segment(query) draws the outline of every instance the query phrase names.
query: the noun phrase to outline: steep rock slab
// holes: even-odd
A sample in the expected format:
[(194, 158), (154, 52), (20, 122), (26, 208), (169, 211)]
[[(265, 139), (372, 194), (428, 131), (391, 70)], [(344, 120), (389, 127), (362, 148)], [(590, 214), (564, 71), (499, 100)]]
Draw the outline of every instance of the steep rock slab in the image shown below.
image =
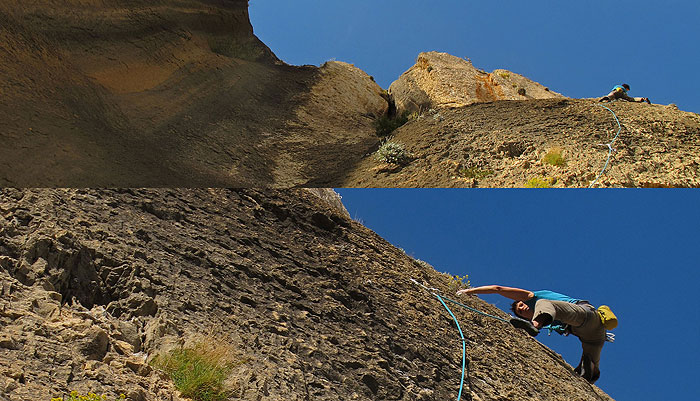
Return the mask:
[[(361, 115), (381, 115), (386, 108), (379, 86), (369, 87), (367, 74), (349, 73), (328, 74), (340, 68), (291, 67), (282, 63), (254, 36), (248, 15), (247, 0), (123, 1), (62, 1), (42, 0), (29, 3), (12, 0), (0, 3), (0, 151), (0, 184), (20, 186), (281, 186), (302, 185), (338, 173), (332, 169), (319, 169), (326, 157), (308, 150), (318, 146), (326, 150), (331, 139), (339, 145), (337, 161), (350, 163), (357, 157), (346, 153), (349, 148), (367, 146), (373, 134), (372, 124)], [(303, 113), (304, 107), (316, 107), (316, 99), (322, 99), (327, 108)], [(341, 89), (367, 91), (349, 95)], [(346, 114), (353, 124), (337, 116)]]
[[(112, 399), (122, 392), (135, 400), (178, 399), (169, 381), (146, 363), (159, 352), (188, 342), (196, 334), (227, 345), (239, 362), (230, 379), (235, 398), (246, 400), (455, 400), (461, 376), (462, 344), (453, 320), (435, 297), (409, 281), (415, 279), (454, 294), (454, 279), (412, 258), (309, 191), (128, 190), (0, 190), (0, 397), (11, 401), (33, 399), (38, 394), (57, 398), (71, 390), (102, 393)], [(523, 332), (497, 320), (454, 307), (467, 343), (468, 373), (462, 399), (572, 400), (589, 401), (610, 400), (608, 396), (576, 375), (560, 357)], [(504, 312), (474, 297), (462, 301), (487, 313), (505, 317)]]
[(409, 112), (426, 111), (432, 108), (459, 107), (479, 102), (489, 102), (499, 100), (515, 100), (557, 98), (564, 98), (559, 94), (551, 91), (547, 88), (516, 73), (500, 69), (487, 73), (474, 67), (471, 62), (445, 53), (435, 52), (425, 52), (419, 54), (415, 65), (400, 76), (398, 80), (391, 84), (389, 91), (395, 102), (398, 110), (404, 110)]
[[(523, 101), (501, 101), (467, 106), (460, 108), (435, 110), (424, 114), (395, 131), (392, 141), (403, 145), (412, 158), (406, 165), (384, 164), (369, 155), (349, 173), (343, 185), (347, 187), (523, 187), (533, 179), (554, 187), (589, 187), (606, 166), (605, 173), (595, 182), (595, 187), (700, 187), (700, 115), (681, 111), (674, 107), (637, 103), (617, 102), (604, 105), (615, 113), (621, 124), (620, 134), (615, 138), (619, 128), (612, 113), (604, 108), (594, 99), (542, 99)], [(558, 152), (562, 159), (559, 165), (548, 163), (544, 157)], [(614, 140), (609, 162), (606, 167), (609, 151), (606, 145)]]
[(326, 187), (338, 183), (349, 167), (360, 161), (363, 155), (378, 144), (379, 140), (375, 134), (374, 121), (388, 111), (388, 104), (383, 95), (383, 90), (363, 71), (351, 64), (334, 61), (330, 61), (321, 66), (317, 78), (281, 130), (268, 138), (264, 144), (273, 153), (269, 158), (275, 162), (273, 181), (275, 187), (287, 188), (295, 186), (309, 186)]

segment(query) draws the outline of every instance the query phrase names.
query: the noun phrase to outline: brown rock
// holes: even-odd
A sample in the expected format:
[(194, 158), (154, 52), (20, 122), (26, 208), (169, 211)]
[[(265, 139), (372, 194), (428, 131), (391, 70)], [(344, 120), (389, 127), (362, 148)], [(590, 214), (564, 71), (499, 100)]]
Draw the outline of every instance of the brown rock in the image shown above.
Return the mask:
[[(342, 187), (470, 187), (471, 183), (450, 170), (448, 166), (461, 166), (471, 175), (477, 175), (477, 187), (524, 187), (530, 178), (556, 179), (557, 187), (589, 187), (606, 164), (608, 153), (607, 143), (613, 140), (617, 131), (615, 116), (592, 99), (530, 99), (518, 101), (497, 101), (489, 103), (477, 103), (457, 108), (439, 110), (445, 121), (438, 122), (423, 118), (412, 121), (396, 130), (392, 140), (404, 144), (405, 150), (419, 156), (399, 170), (387, 170), (372, 157), (366, 157), (349, 172)], [(700, 157), (696, 150), (700, 145), (700, 118), (697, 114), (674, 110), (661, 106), (619, 101), (606, 106), (614, 111), (623, 128), (612, 147), (615, 149), (603, 175), (594, 184), (599, 187), (700, 187)], [(566, 160), (563, 166), (555, 166), (541, 161), (552, 147), (559, 147)]]
[(53, 299), (49, 298), (44, 294), (42, 294), (42, 297), (46, 297), (44, 299), (40, 298), (36, 299), (32, 302), (33, 312), (42, 317), (48, 319), (55, 316), (59, 315), (60, 304)]
[[(326, 201), (304, 190), (286, 191), (199, 189), (58, 190), (40, 189), (29, 190), (1, 189), (0, 210), (23, 208), (36, 217), (47, 236), (66, 229), (73, 235), (64, 245), (48, 248), (47, 261), (79, 254), (89, 261), (93, 245), (110, 258), (100, 263), (116, 266), (137, 266), (115, 282), (96, 281), (95, 288), (80, 285), (80, 280), (94, 280), (73, 275), (72, 264), (65, 264), (74, 299), (53, 322), (31, 312), (31, 299), (49, 299), (40, 287), (17, 286), (12, 306), (23, 314), (15, 329), (28, 333), (22, 352), (0, 349), (0, 373), (18, 365), (24, 373), (11, 395), (18, 399), (31, 399), (37, 394), (60, 394), (56, 380), (84, 391), (99, 386), (101, 393), (113, 395), (123, 392), (148, 401), (177, 399), (170, 379), (151, 369), (143, 358), (154, 358), (164, 350), (184, 348), (203, 340), (206, 348), (225, 356), (233, 366), (234, 376), (228, 380), (238, 397), (245, 400), (360, 399), (454, 399), (460, 367), (454, 327), (434, 299), (417, 291), (409, 279), (416, 277), (445, 292), (455, 279), (411, 258), (357, 222), (341, 220)], [(605, 394), (574, 375), (563, 359), (508, 325), (476, 318), (461, 310), (454, 312), (470, 345), (469, 390), (475, 399), (490, 400), (505, 396), (519, 400), (564, 400), (574, 393), (579, 401), (610, 400)], [(125, 303), (147, 282), (158, 301), (157, 316), (102, 313), (103, 304)], [(27, 259), (24, 245), (36, 230), (29, 226), (10, 236), (0, 229), (3, 252)], [(125, 322), (144, 338), (141, 355), (128, 355), (129, 345), (119, 337), (121, 324)], [(504, 314), (496, 308), (477, 299), (464, 300), (490, 314)], [(136, 255), (136, 250), (153, 255), (154, 263), (145, 265)], [(182, 217), (176, 220), (152, 213), (159, 207)], [(93, 242), (94, 233), (109, 233), (109, 241)], [(133, 239), (140, 229), (149, 234), (149, 242)], [(80, 290), (105, 296), (81, 297)], [(62, 213), (57, 215), (51, 205), (60, 203)], [(91, 220), (90, 232), (78, 221)], [(182, 300), (190, 300), (190, 308), (181, 309)], [(516, 386), (511, 372), (520, 372)], [(497, 148), (501, 141), (494, 141), (490, 148)], [(2, 325), (10, 319), (0, 315)], [(147, 200), (154, 208), (142, 207)], [(0, 273), (3, 282), (11, 279)]]
[(127, 302), (127, 307), (131, 313), (135, 316), (151, 316), (155, 315), (158, 309), (157, 303), (153, 298), (146, 295), (142, 293), (136, 293), (129, 298)]
[(487, 73), (474, 67), (471, 62), (445, 53), (428, 52), (419, 54), (415, 65), (405, 72), (390, 86), (389, 91), (393, 98), (399, 111), (404, 110), (410, 112), (425, 112), (432, 108), (460, 107), (479, 102), (490, 102), (500, 100), (521, 100), (525, 98), (531, 99), (564, 98), (564, 96), (548, 90), (543, 86), (520, 75), (506, 70), (495, 70), (491, 73)]
[(343, 204), (340, 195), (332, 189), (328, 188), (308, 188), (307, 190), (326, 202), (339, 214), (345, 218), (350, 219), (349, 213)]
[(147, 399), (146, 393), (143, 389), (139, 388), (128, 391), (127, 395), (127, 399), (135, 401), (146, 401)]
[(103, 359), (107, 352), (109, 345), (109, 338), (106, 332), (99, 327), (93, 326), (84, 334), (84, 338), (80, 342), (80, 352), (88, 359), (100, 361)]
[(124, 341), (117, 340), (113, 340), (115, 341), (112, 341), (112, 347), (113, 345), (115, 351), (120, 354), (123, 355), (131, 355), (134, 351), (134, 349), (132, 345)]
[(141, 339), (138, 328), (133, 322), (120, 320), (115, 323), (116, 324), (118, 331), (114, 336), (118, 339), (126, 342), (132, 346), (133, 352), (139, 352), (141, 349)]
[(3, 348), (13, 350), (17, 350), (21, 349), (21, 346), (16, 339), (12, 336), (8, 334), (4, 333), (0, 333), (0, 348)]
[(22, 368), (16, 367), (17, 366), (13, 366), (8, 369), (8, 370), (4, 372), (4, 375), (18, 382), (25, 382), (25, 374)]
[(16, 381), (12, 380), (7, 380), (3, 390), (4, 390), (4, 393), (7, 394), (13, 391), (19, 387), (20, 385)]
[(133, 356), (125, 361), (125, 366), (140, 376), (146, 376), (150, 373), (152, 369), (143, 359), (135, 356)]
[(151, 0), (66, 2), (39, 0), (30, 5), (18, 0), (0, 2), (0, 27), (3, 81), (14, 90), (3, 92), (0, 103), (0, 115), (13, 115), (0, 124), (0, 136), (10, 138), (0, 149), (0, 183), (21, 186), (190, 186), (269, 187), (316, 186), (334, 179), (378, 142), (372, 122), (389, 108), (380, 88), (367, 74), (349, 64), (331, 61), (321, 67), (284, 65), (253, 33), (246, 0), (206, 1), (186, 0), (164, 6), (153, 6)]

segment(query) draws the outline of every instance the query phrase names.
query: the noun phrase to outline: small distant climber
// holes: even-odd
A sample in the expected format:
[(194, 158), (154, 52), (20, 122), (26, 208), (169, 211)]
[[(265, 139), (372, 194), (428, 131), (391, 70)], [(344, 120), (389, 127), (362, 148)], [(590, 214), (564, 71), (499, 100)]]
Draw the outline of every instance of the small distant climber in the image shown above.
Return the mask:
[(613, 88), (609, 94), (599, 99), (599, 102), (605, 102), (614, 100), (619, 99), (625, 100), (631, 102), (646, 102), (651, 105), (649, 98), (639, 97), (630, 97), (627, 93), (630, 89), (629, 85), (625, 83), (621, 85), (617, 85)]
[(533, 291), (496, 285), (488, 285), (458, 291), (456, 295), (497, 294), (514, 300), (511, 309), (516, 316), (509, 321), (514, 326), (525, 330), (532, 336), (536, 336), (542, 328), (547, 329), (566, 335), (570, 333), (578, 337), (581, 342), (583, 351), (579, 365), (573, 371), (590, 383), (594, 383), (600, 376), (599, 368), (601, 351), (606, 340), (606, 328), (597, 310), (588, 301), (576, 299), (566, 295), (547, 290)]

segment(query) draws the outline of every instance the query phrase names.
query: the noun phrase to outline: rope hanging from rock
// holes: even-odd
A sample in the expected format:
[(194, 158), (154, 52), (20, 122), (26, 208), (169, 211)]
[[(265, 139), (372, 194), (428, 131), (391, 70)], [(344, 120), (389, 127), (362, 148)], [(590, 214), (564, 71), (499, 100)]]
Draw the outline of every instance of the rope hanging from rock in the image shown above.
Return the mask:
[(437, 297), (437, 298), (445, 308), (453, 319), (457, 327), (461, 337), (462, 343), (462, 372), (459, 391), (457, 401), (460, 401), (463, 389), (464, 380), (466, 369), (466, 342), (462, 330), (456, 317), (444, 301), (445, 300), (472, 311), (504, 322), (509, 323), (507, 320), (478, 310), (448, 298), (439, 295), (440, 291), (436, 288), (431, 288), (419, 283), (419, 282), (414, 279), (410, 279), (413, 283), (419, 286)]
[(462, 373), (461, 377), (460, 384), (457, 401), (460, 401), (462, 393), (465, 373), (466, 355), (466, 344), (464, 336), (460, 326), (456, 317), (455, 316), (439, 295), (434, 293), (434, 294), (442, 304), (447, 310), (454, 320), (456, 324), (461, 337), (462, 343)]
[(610, 143), (602, 144), (598, 144), (598, 146), (608, 146), (608, 154), (607, 159), (603, 168), (595, 179), (589, 186), (590, 189), (595, 185), (598, 180), (604, 173), (609, 163), (612, 154), (614, 150), (612, 147), (612, 145), (618, 137), (621, 131), (621, 125), (618, 118), (614, 112), (609, 108), (605, 106), (598, 104), (594, 104), (594, 105), (602, 107), (606, 109), (612, 113), (618, 126), (618, 131), (613, 139)]
[[(482, 315), (496, 319), (502, 321), (506, 323), (510, 323), (509, 321), (500, 317), (486, 313), (477, 309), (473, 308), (451, 299), (443, 296), (442, 298), (452, 303), (469, 310)], [(441, 293), (437, 288), (429, 288), (419, 283), (414, 279), (410, 279), (413, 283), (434, 294)]]

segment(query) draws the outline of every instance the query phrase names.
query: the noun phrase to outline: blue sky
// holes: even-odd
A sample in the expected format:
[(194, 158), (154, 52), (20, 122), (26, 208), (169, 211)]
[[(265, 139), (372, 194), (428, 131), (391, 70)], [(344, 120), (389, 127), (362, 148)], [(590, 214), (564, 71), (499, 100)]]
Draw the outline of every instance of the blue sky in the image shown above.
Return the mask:
[(521, 74), (567, 96), (578, 98), (603, 96), (617, 83), (629, 83), (632, 96), (651, 98), (651, 102), (663, 104), (676, 103), (682, 110), (700, 113), (700, 51), (700, 2), (696, 0), (631, 0), (544, 1), (384, 0), (329, 1), (325, 0), (250, 0), (250, 14), (255, 34), (285, 62), (296, 65), (310, 64), (319, 65), (331, 59), (352, 63), (364, 70), (385, 88), (411, 66), (420, 52), (433, 50), (471, 59), (474, 65), (487, 71), (502, 68)]
[[(618, 401), (691, 400), (700, 398), (700, 385), (696, 379), (700, 346), (700, 316), (698, 240), (700, 231), (700, 192), (695, 190), (534, 190), (338, 189), (351, 216), (415, 258), (427, 261), (439, 271), (469, 276), (472, 286), (498, 284), (533, 290), (549, 289), (612, 307), (621, 323), (614, 331), (618, 341), (603, 348), (600, 379), (596, 384)], [(576, 338), (542, 334), (536, 338), (562, 355), (567, 362), (576, 366), (580, 357), (580, 343)], [(497, 295), (480, 297), (507, 312), (510, 301)]]
[[(429, 262), (440, 271), (469, 276), (473, 285), (504, 284), (533, 290), (547, 288), (612, 307), (622, 322), (615, 332), (619, 340), (603, 349), (602, 376), (596, 384), (618, 401), (700, 399), (700, 384), (695, 380), (700, 352), (700, 313), (698, 245), (700, 230), (700, 193), (696, 190), (379, 190), (344, 190), (339, 190), (351, 215), (415, 258)], [(286, 63), (319, 65), (331, 59), (356, 64), (385, 88), (411, 66), (420, 52), (436, 50), (471, 59), (475, 66), (488, 71), (503, 68), (519, 73), (567, 96), (577, 98), (604, 96), (616, 83), (629, 83), (632, 96), (649, 97), (653, 103), (676, 103), (682, 111), (700, 112), (700, 0), (620, 0), (556, 1), (374, 0), (334, 1), (315, 0), (251, 0), (250, 13), (255, 34)], [(537, 338), (563, 356), (569, 363), (577, 364), (581, 348), (576, 338), (541, 335)], [(485, 295), (485, 300), (507, 310), (507, 299)]]

